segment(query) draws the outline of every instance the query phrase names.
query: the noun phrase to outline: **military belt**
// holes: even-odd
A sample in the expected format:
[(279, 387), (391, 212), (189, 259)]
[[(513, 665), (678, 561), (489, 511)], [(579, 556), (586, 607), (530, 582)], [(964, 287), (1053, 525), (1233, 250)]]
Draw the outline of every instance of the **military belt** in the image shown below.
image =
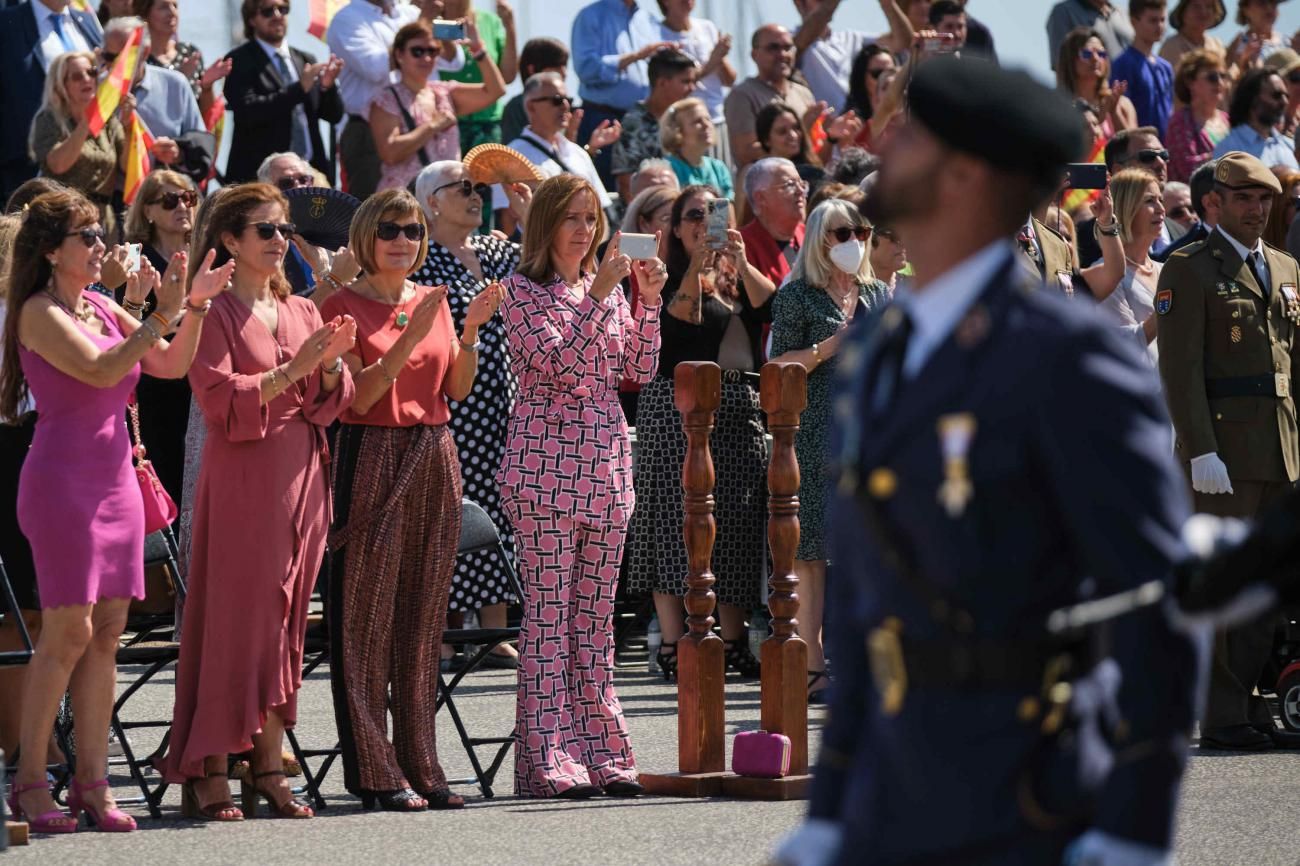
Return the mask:
[(1232, 397), (1262, 396), (1269, 397), (1285, 397), (1290, 395), (1290, 375), (1280, 373), (1260, 376), (1229, 377), (1206, 379), (1206, 394), (1209, 399), (1216, 399)]
[(886, 651), (878, 644), (869, 644), (873, 671), (901, 663), (909, 687), (990, 690), (1038, 691), (1050, 664), (1058, 667), (1058, 676), (1074, 679), (1091, 669), (1100, 659), (1090, 640), (1065, 645), (1058, 642), (1016, 642), (985, 640), (936, 640), (922, 641), (903, 638), (899, 642), (900, 659), (876, 659), (874, 655)]

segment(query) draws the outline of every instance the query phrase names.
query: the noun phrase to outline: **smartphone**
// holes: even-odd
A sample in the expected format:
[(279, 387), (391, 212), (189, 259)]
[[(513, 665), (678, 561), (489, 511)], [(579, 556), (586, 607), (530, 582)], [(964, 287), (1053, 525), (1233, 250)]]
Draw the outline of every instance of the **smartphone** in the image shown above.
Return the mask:
[(1106, 189), (1108, 169), (1106, 165), (1101, 163), (1072, 163), (1067, 166), (1067, 186), (1074, 189)]
[(656, 258), (658, 254), (658, 247), (655, 235), (651, 234), (624, 233), (620, 235), (619, 246), (620, 252), (635, 260), (646, 260)]
[(433, 31), (435, 39), (440, 41), (465, 39), (466, 35), (465, 27), (460, 21), (444, 20), (435, 20), (433, 23)]
[(955, 52), (959, 47), (956, 35), (949, 33), (941, 33), (934, 37), (925, 38), (922, 42), (922, 52), (929, 54), (939, 54)]
[(706, 221), (706, 245), (713, 249), (722, 249), (727, 245), (728, 239), (727, 233), (729, 227), (730, 203), (725, 199), (713, 199), (708, 202)]
[(127, 257), (126, 270), (128, 274), (138, 273), (141, 266), (142, 244), (136, 243), (126, 243)]

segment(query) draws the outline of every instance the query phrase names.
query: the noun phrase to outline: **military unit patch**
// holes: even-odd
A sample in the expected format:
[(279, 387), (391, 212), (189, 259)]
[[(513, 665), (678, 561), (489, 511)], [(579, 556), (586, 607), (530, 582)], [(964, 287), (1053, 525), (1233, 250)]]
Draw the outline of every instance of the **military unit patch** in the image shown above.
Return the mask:
[(1155, 306), (1156, 312), (1160, 315), (1167, 315), (1170, 311), (1172, 307), (1172, 290), (1168, 289), (1164, 289), (1157, 292), (1155, 300)]

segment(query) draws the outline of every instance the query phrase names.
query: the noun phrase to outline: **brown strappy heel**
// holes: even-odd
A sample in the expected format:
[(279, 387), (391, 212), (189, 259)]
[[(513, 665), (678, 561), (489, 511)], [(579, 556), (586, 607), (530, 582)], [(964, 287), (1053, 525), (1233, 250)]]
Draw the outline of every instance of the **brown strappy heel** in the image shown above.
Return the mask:
[[(235, 822), (244, 820), (244, 814), (231, 799), (227, 799), (201, 806), (194, 785), (201, 778), (228, 778), (227, 773), (208, 773), (206, 776), (187, 780), (182, 787), (182, 816), (186, 818), (220, 822)], [(235, 814), (222, 815), (223, 812)]]
[(265, 790), (258, 784), (258, 780), (270, 777), (286, 777), (285, 771), (281, 769), (252, 774), (252, 782), (246, 778), (241, 783), (241, 801), (245, 815), (251, 818), (256, 818), (258, 799), (265, 799), (274, 817), (289, 819), (309, 819), (314, 817), (314, 810), (308, 805), (296, 799), (291, 792), (289, 798), (282, 803), (277, 803), (273, 795)]

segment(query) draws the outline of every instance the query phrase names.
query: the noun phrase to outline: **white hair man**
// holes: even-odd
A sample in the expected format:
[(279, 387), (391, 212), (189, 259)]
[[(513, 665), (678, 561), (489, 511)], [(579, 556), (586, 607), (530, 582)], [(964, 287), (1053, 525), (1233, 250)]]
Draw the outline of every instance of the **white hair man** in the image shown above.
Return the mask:
[(674, 188), (680, 188), (680, 184), (671, 164), (666, 159), (660, 158), (642, 160), (636, 172), (632, 176), (629, 188), (629, 202), (646, 189), (656, 186), (666, 186)]
[(745, 175), (743, 189), (754, 219), (740, 229), (745, 241), (746, 255), (751, 264), (775, 284), (780, 285), (789, 273), (804, 239), (804, 224), (808, 186), (800, 177), (794, 163), (782, 157), (768, 157), (755, 162)]
[(256, 173), (257, 181), (272, 184), (284, 192), (297, 188), (317, 186), (318, 182), (313, 167), (301, 156), (292, 152), (271, 153), (261, 163)]

